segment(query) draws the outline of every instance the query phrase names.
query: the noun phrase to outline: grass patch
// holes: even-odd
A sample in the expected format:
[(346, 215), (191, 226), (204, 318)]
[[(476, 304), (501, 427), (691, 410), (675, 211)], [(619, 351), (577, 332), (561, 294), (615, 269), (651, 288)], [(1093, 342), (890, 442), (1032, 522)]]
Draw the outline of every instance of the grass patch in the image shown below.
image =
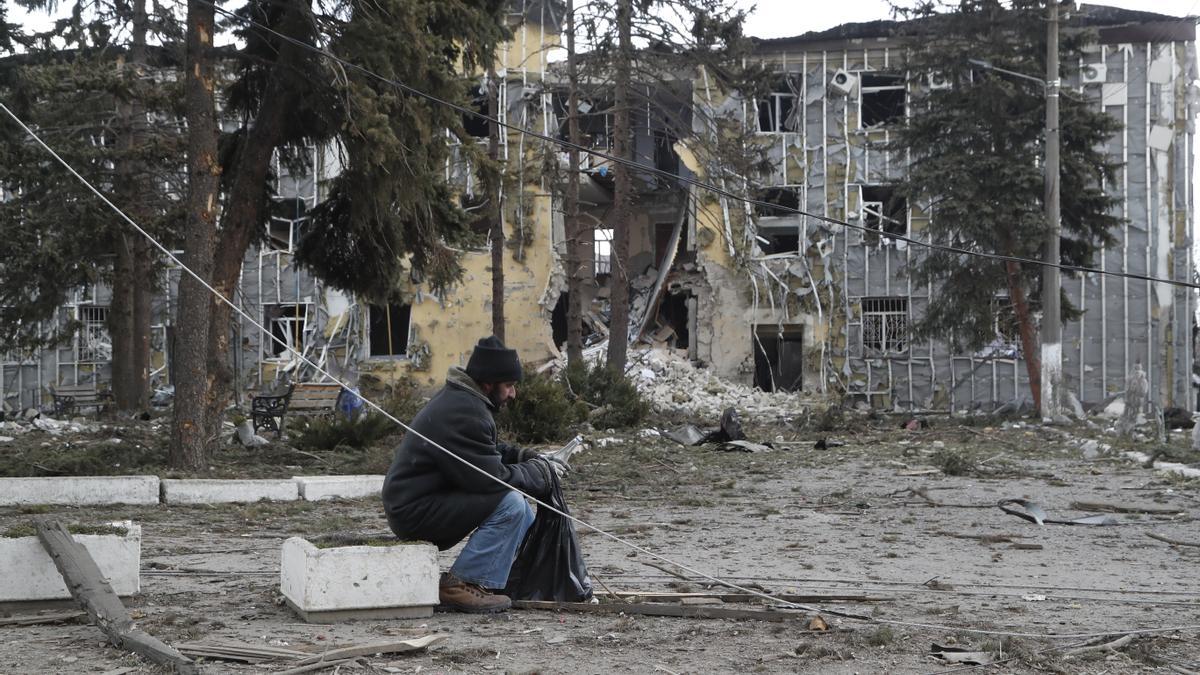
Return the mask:
[[(107, 524), (101, 525), (67, 524), (67, 531), (73, 535), (112, 535), (124, 537), (128, 534), (128, 528)], [(36, 529), (33, 523), (24, 523), (10, 527), (0, 535), (4, 538), (18, 538), (36, 536)]]

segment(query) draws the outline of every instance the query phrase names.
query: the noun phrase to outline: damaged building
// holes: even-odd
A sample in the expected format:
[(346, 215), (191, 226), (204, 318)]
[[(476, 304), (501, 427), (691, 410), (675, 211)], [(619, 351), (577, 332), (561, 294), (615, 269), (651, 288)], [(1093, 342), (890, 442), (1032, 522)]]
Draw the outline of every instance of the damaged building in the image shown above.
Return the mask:
[[(727, 303), (714, 323), (731, 320), (719, 347), (707, 356), (719, 372), (752, 372), (759, 381), (768, 366), (806, 389), (830, 388), (879, 408), (961, 410), (1032, 399), (1016, 335), (998, 325), (995, 342), (979, 352), (957, 353), (945, 342), (908, 340), (907, 327), (940, 293), (902, 273), (922, 251), (904, 242), (874, 234), (893, 233), (921, 240), (928, 217), (895, 196), (889, 187), (905, 166), (877, 148), (889, 141), (889, 126), (904, 119), (911, 80), (903, 67), (904, 42), (894, 36), (895, 21), (844, 25), (825, 32), (759, 42), (759, 57), (780, 75), (773, 92), (749, 111), (748, 119), (772, 145), (775, 170), (761, 197), (766, 201), (863, 226), (862, 230), (834, 227), (806, 216), (765, 215), (756, 221), (760, 255), (752, 263), (756, 302), (739, 314)], [(1119, 120), (1121, 129), (1106, 148), (1121, 167), (1115, 189), (1122, 224), (1094, 263), (1101, 270), (1187, 281), (1194, 279), (1192, 161), (1196, 92), (1195, 21), (1085, 5), (1067, 27), (1087, 26), (1097, 35), (1078, 68), (1067, 66), (1064, 86)], [(1124, 390), (1127, 374), (1140, 363), (1149, 376), (1151, 396), (1161, 405), (1193, 409), (1192, 381), (1194, 293), (1185, 287), (1086, 273), (1062, 277), (1066, 295), (1084, 316), (1063, 326), (1063, 386), (1084, 403), (1095, 403)], [(934, 79), (927, 86), (950, 86)]]
[[(636, 161), (657, 170), (638, 176), (629, 261), (612, 260), (612, 166), (597, 155), (583, 156), (580, 201), (593, 271), (585, 285), (585, 328), (594, 352), (607, 336), (607, 293), (614, 265), (626, 265), (631, 281), (631, 340), (668, 349), (727, 380), (772, 390), (834, 395), (886, 409), (987, 410), (1031, 395), (1015, 337), (998, 327), (996, 341), (983, 350), (959, 354), (943, 342), (910, 340), (908, 326), (939, 293), (902, 273), (922, 251), (876, 232), (921, 238), (927, 220), (888, 188), (905, 167), (876, 148), (889, 139), (889, 126), (905, 116), (910, 84), (903, 67), (904, 44), (892, 22), (882, 21), (756, 43), (759, 58), (779, 74), (773, 91), (759, 101), (742, 100), (717, 91), (703, 70), (643, 94), (646, 105), (634, 115)], [(491, 258), (488, 246), (463, 252), (464, 277), (452, 290), (434, 294), (417, 277), (402, 291), (407, 303), (376, 307), (326, 287), (295, 264), (294, 252), (309, 210), (323, 197), (324, 179), (337, 173), (336, 152), (311, 147), (313, 175), (294, 176), (279, 165), (268, 242), (246, 255), (238, 300), (266, 329), (237, 318), (234, 357), (240, 396), (273, 388), (281, 380), (320, 380), (320, 375), (277, 345), (272, 335), (340, 377), (376, 387), (406, 376), (425, 388), (440, 384), (448, 366), (464, 364), (476, 339), (491, 332)], [(1096, 263), (1102, 270), (1192, 280), (1192, 149), (1196, 100), (1195, 27), (1191, 20), (1085, 6), (1081, 12), (1098, 36), (1082, 69), (1069, 68), (1064, 83), (1122, 122), (1107, 151), (1122, 164), (1116, 194), (1123, 223)], [(1159, 405), (1193, 408), (1192, 377), (1194, 296), (1188, 289), (1125, 278), (1066, 274), (1062, 284), (1083, 317), (1063, 326), (1064, 387), (1086, 404), (1122, 392), (1127, 373), (1142, 363)], [(506, 340), (532, 365), (558, 358), (566, 336), (565, 236), (560, 182), (566, 155), (511, 129), (500, 136), (500, 155), (510, 176), (503, 199)], [(547, 47), (558, 46), (563, 7), (559, 2), (518, 0), (510, 16), (514, 34), (497, 61), (500, 120), (542, 134), (564, 137), (564, 74), (549, 63)], [(102, 288), (82, 294), (65, 311), (85, 326), (73, 344), (3, 364), (3, 397), (10, 410), (43, 403), (48, 384), (107, 380), (103, 322), (106, 298)], [(773, 169), (753, 195), (784, 210), (755, 207), (663, 177), (666, 173), (733, 188), (736, 180), (713, 172), (692, 143), (651, 109), (664, 106), (696, 136), (714, 133), (698, 111), (733, 111), (767, 148)], [(601, 93), (585, 98), (580, 110), (586, 145), (604, 153), (612, 149), (612, 106)], [(169, 382), (172, 297), (156, 302), (154, 373), (158, 384)], [(470, 209), (477, 179), (467, 159), (448, 162), (445, 176), (459, 186)], [(793, 209), (861, 225), (865, 232), (786, 212)], [(485, 145), (487, 127), (468, 119), (467, 129)]]

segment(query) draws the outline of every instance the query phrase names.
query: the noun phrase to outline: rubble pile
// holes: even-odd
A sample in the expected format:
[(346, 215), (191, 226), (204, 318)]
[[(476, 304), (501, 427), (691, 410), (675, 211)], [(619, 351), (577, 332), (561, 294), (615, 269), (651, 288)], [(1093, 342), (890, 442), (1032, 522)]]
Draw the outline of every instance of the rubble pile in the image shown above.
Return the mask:
[(666, 349), (650, 349), (630, 353), (633, 364), (629, 374), (649, 403), (658, 411), (714, 420), (718, 418), (726, 408), (735, 408), (744, 418), (788, 422), (804, 418), (815, 401), (811, 395), (785, 392), (768, 393), (751, 386), (733, 383), (714, 376), (711, 372), (697, 368), (686, 359)]

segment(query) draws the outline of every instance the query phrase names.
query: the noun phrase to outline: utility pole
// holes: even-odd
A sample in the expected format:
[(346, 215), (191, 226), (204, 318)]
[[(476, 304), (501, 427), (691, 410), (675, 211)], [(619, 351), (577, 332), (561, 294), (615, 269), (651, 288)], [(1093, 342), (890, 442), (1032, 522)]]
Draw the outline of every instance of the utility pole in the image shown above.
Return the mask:
[(1047, 49), (1045, 148), (1045, 205), (1047, 222), (1042, 283), (1042, 311), (1040, 370), (1040, 413), (1043, 418), (1061, 415), (1062, 355), (1061, 343), (1060, 272), (1057, 266), (1060, 260), (1060, 144), (1059, 111), (1060, 82), (1059, 75), (1059, 0), (1048, 0)]

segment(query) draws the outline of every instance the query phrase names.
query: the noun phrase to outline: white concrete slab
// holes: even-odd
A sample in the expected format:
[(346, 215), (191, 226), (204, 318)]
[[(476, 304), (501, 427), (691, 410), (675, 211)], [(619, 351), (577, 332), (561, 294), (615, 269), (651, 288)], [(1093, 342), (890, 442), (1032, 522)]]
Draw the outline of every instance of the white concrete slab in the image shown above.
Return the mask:
[(431, 615), (433, 606), (437, 604), (439, 571), (436, 547), (428, 543), (399, 543), (389, 546), (346, 546), (319, 548), (303, 538), (292, 537), (282, 544), (280, 588), (287, 601), (307, 620), (320, 622), (323, 615), (334, 620), (354, 617), (356, 611), (378, 617), (380, 610), (398, 610), (409, 616)]
[(297, 476), (292, 479), (298, 484), (301, 499), (312, 501), (337, 498), (354, 499), (365, 497), (379, 497), (381, 493), (385, 475), (350, 475), (348, 476)]
[(162, 502), (169, 504), (203, 504), (268, 501), (294, 501), (300, 498), (297, 483), (289, 479), (267, 479), (247, 480), (225, 479), (165, 479), (161, 481), (162, 487)]
[(0, 478), (0, 506), (32, 504), (59, 505), (141, 504), (158, 504), (160, 480), (157, 476), (98, 476), (94, 477), (42, 477)]
[[(1196, 478), (1200, 477), (1200, 468), (1190, 467), (1182, 463), (1166, 462), (1159, 461), (1154, 463), (1153, 469), (1161, 473), (1172, 474), (1170, 473), (1178, 474), (1186, 478)], [(1125, 451), (1124, 456), (1140, 464), (1144, 464), (1150, 460), (1150, 456), (1144, 453), (1136, 451)]]
[[(19, 602), (70, 599), (71, 595), (52, 560), (36, 536), (14, 538), (0, 537), (0, 576), (0, 602)], [(127, 529), (126, 535), (74, 535), (75, 539), (84, 546), (118, 595), (125, 596), (137, 594), (140, 589), (140, 566), (141, 526), (128, 521), (111, 524)]]

